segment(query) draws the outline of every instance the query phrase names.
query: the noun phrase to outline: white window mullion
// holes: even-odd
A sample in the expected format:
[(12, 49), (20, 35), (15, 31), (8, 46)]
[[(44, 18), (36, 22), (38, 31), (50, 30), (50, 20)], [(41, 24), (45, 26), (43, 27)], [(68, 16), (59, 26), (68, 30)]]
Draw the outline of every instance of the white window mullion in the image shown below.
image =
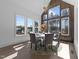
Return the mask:
[(27, 25), (26, 18), (25, 16), (25, 22), (24, 20), (25, 24), (25, 36), (27, 33), (27, 27), (26, 23)]

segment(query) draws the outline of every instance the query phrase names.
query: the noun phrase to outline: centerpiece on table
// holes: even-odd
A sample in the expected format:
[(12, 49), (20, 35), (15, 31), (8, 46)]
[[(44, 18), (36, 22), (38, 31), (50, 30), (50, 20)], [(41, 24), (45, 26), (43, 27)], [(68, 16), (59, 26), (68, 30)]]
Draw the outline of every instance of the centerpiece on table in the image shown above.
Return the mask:
[(46, 32), (47, 28), (47, 25), (45, 24), (41, 24), (41, 32)]

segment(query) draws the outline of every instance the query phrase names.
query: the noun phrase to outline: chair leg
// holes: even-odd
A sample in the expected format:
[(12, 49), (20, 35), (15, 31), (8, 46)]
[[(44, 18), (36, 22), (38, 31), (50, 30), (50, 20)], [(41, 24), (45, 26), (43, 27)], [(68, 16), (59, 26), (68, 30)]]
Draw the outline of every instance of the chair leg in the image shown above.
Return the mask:
[(58, 55), (58, 51), (56, 47), (55, 55)]
[(47, 46), (45, 44), (45, 52), (47, 50)]
[(37, 44), (35, 44), (35, 50), (37, 50)]
[(32, 42), (31, 44), (31, 50), (32, 48)]
[(51, 44), (51, 51), (53, 49)]

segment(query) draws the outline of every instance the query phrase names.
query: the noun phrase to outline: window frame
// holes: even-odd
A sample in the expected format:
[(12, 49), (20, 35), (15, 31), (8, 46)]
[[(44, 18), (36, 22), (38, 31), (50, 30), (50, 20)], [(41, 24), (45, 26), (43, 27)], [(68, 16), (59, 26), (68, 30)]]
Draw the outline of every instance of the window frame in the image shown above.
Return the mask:
[[(16, 15), (15, 18), (15, 34), (17, 37), (20, 36), (26, 36), (26, 17), (22, 15)], [(20, 16), (24, 18), (24, 30), (25, 28), (24, 33), (25, 34), (21, 35), (16, 34), (16, 16)]]
[[(37, 28), (38, 30), (39, 31), (35, 33), (37, 33), (41, 30), (39, 28), (40, 20), (36, 19), (33, 21), (34, 25), (34, 33), (36, 28)], [(38, 26), (36, 27), (35, 26), (35, 21), (38, 22)]]

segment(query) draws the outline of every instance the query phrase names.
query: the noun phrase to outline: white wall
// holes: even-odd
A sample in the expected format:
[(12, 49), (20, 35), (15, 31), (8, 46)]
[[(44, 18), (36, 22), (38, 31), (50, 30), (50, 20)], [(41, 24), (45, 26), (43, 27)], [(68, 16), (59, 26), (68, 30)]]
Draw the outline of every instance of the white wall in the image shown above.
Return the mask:
[(9, 1), (11, 0), (0, 0), (0, 48), (3, 47), (13, 44), (26, 41), (29, 39), (28, 35), (24, 36), (17, 37), (15, 34), (15, 23), (16, 25), (15, 19), (15, 15), (21, 15), (26, 16), (27, 19), (28, 17), (33, 19), (37, 19), (38, 18), (35, 13), (32, 12), (28, 10), (24, 9), (20, 6), (11, 2)]
[(75, 18), (74, 21), (75, 19), (74, 24), (74, 44), (77, 55), (78, 57), (78, 9), (77, 5), (74, 9), (75, 13), (74, 16)]

